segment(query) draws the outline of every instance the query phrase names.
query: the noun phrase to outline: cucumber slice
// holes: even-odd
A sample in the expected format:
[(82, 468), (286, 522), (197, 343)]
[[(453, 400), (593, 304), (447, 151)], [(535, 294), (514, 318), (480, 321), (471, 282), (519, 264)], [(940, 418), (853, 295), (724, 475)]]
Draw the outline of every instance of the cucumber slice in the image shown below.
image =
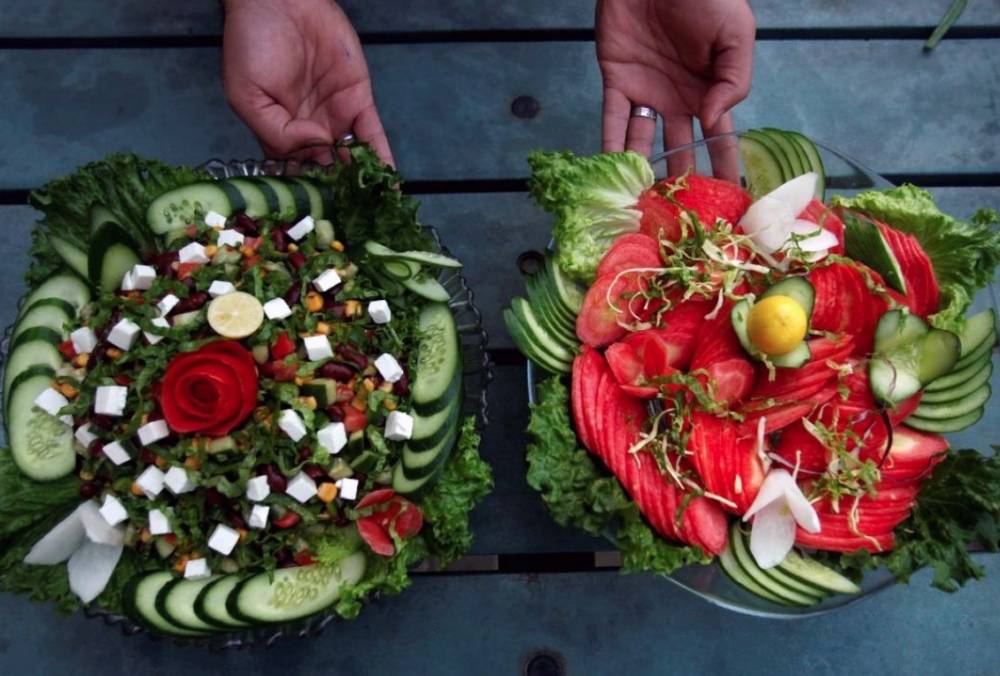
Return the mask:
[(316, 378), (311, 381), (303, 383), (300, 390), (302, 396), (315, 398), (318, 407), (324, 408), (336, 402), (338, 386), (338, 381), (331, 378)]
[(194, 602), (193, 607), (194, 612), (201, 621), (218, 629), (239, 629), (251, 626), (251, 624), (237, 619), (228, 613), (226, 609), (226, 602), (233, 590), (243, 579), (240, 575), (231, 574), (219, 576), (203, 588), (199, 593)]
[(894, 309), (884, 313), (877, 322), (873, 347), (875, 352), (886, 352), (900, 346), (914, 341), (924, 336), (929, 331), (929, 327), (923, 319), (903, 309)]
[(784, 183), (784, 171), (780, 162), (768, 145), (754, 137), (746, 135), (740, 135), (738, 141), (744, 168), (744, 178), (747, 189), (755, 199), (769, 193)]
[(462, 407), (457, 388), (448, 405), (433, 414), (421, 414), (415, 411), (413, 413), (413, 427), (411, 436), (406, 445), (417, 453), (439, 446), (442, 440), (449, 432), (449, 428), (457, 423)]
[(91, 206), (89, 214), (90, 220), (90, 228), (92, 233), (97, 230), (99, 226), (103, 225), (106, 222), (114, 222), (120, 224), (120, 222), (116, 215), (106, 206), (98, 202), (94, 202)]
[(775, 594), (765, 586), (749, 575), (735, 556), (734, 547), (730, 546), (719, 555), (719, 563), (724, 573), (738, 586), (755, 595), (777, 604), (786, 606), (791, 604), (781, 597)]
[(780, 564), (776, 565), (776, 570), (828, 594), (846, 594), (851, 595), (860, 593), (862, 588), (838, 572), (810, 558), (803, 556), (793, 549)]
[(958, 360), (961, 348), (959, 339), (957, 335), (947, 330), (932, 328), (919, 343), (919, 352), (920, 358), (917, 376), (924, 385), (946, 374), (953, 369)]
[(436, 279), (425, 271), (421, 271), (418, 275), (406, 280), (400, 280), (399, 283), (408, 290), (428, 300), (436, 302), (446, 302), (450, 300), (451, 296), (447, 289)]
[(43, 482), (60, 478), (70, 474), (76, 467), (76, 453), (74, 447), (73, 429), (55, 417), (36, 407), (33, 402), (42, 392), (51, 386), (51, 376), (38, 375), (24, 380), (10, 393), (7, 426), (11, 456), (18, 468), (29, 478)]
[[(508, 332), (515, 344), (522, 353), (526, 357), (550, 373), (557, 374), (569, 373), (572, 369), (572, 362), (555, 357), (548, 353), (546, 343), (538, 343), (539, 337), (532, 333), (520, 323), (519, 319), (510, 308), (503, 308), (502, 316)], [(540, 338), (546, 341), (550, 340), (546, 335)]]
[(785, 132), (795, 141), (803, 151), (807, 158), (807, 169), (816, 173), (819, 177), (816, 186), (815, 198), (821, 202), (825, 202), (825, 170), (821, 155), (815, 144), (807, 137), (799, 132), (791, 131)]
[(51, 342), (44, 340), (38, 340), (27, 342), (23, 342), (10, 352), (4, 368), (3, 390), (8, 407), (11, 400), (13, 381), (22, 373), (33, 367), (45, 367), (53, 373), (64, 365), (64, 357)]
[(91, 289), (85, 281), (76, 275), (67, 273), (61, 274), (57, 273), (44, 282), (33, 291), (27, 295), (19, 313), (19, 318), (36, 305), (43, 302), (47, 304), (61, 304), (74, 318), (78, 312), (91, 298)]
[(527, 278), (526, 287), (528, 294), (528, 302), (533, 309), (540, 322), (553, 338), (570, 350), (575, 350), (580, 344), (575, 331), (575, 321), (570, 321), (559, 307), (558, 303), (553, 303), (551, 292), (544, 278), (540, 279), (538, 273)]
[(400, 260), (379, 260), (379, 264), (384, 274), (400, 282), (412, 279), (421, 273), (421, 268), (418, 264)]
[(462, 267), (462, 263), (455, 259), (445, 255), (433, 252), (416, 250), (404, 251), (396, 251), (374, 241), (369, 241), (364, 244), (366, 253), (371, 257), (385, 261), (402, 261), (439, 268), (452, 269), (458, 269)]
[(952, 418), (940, 419), (933, 419), (912, 415), (906, 418), (903, 422), (911, 428), (927, 432), (942, 434), (958, 432), (966, 429), (977, 423), (983, 416), (985, 412), (985, 407), (980, 407), (961, 416)]
[(54, 234), (49, 233), (47, 236), (49, 243), (52, 248), (63, 260), (71, 269), (85, 279), (88, 278), (88, 256), (87, 252), (74, 245), (67, 240)]
[(170, 571), (158, 571), (133, 577), (125, 586), (122, 596), (125, 614), (138, 624), (155, 633), (181, 637), (200, 637), (210, 635), (211, 632), (195, 631), (181, 627), (162, 615), (156, 608), (156, 600), (160, 591), (178, 578)]
[(765, 135), (781, 150), (783, 155), (788, 162), (790, 169), (790, 174), (786, 177), (786, 181), (801, 175), (807, 172), (805, 163), (801, 161), (800, 156), (801, 149), (793, 142), (780, 130), (773, 128), (763, 128), (758, 132)]
[(992, 361), (991, 354), (987, 353), (983, 358), (975, 362), (971, 362), (964, 367), (958, 368), (958, 365), (945, 375), (932, 381), (925, 389), (925, 395), (943, 392), (948, 392), (968, 381), (975, 378), (976, 375), (987, 366), (992, 373)]
[(789, 276), (775, 283), (761, 294), (761, 298), (778, 295), (783, 295), (792, 298), (805, 310), (807, 317), (811, 318), (815, 302), (815, 288), (804, 276)]
[(247, 204), (238, 190), (223, 181), (201, 181), (173, 189), (154, 199), (147, 208), (147, 222), (155, 234), (162, 235), (184, 228), (188, 225), (202, 222), (208, 212), (213, 211), (227, 217), (244, 212)]
[(157, 594), (154, 602), (157, 613), (169, 622), (186, 630), (198, 632), (212, 632), (218, 630), (215, 625), (205, 621), (196, 614), (194, 608), (195, 601), (206, 586), (219, 579), (219, 574), (209, 577), (194, 579), (177, 578), (164, 585)]
[(418, 328), (420, 336), (415, 359), (411, 364), (412, 376), (410, 391), (414, 407), (424, 416), (443, 409), (452, 401), (461, 378), (462, 356), (454, 317), (449, 307), (443, 303), (427, 303), (418, 314)]
[(516, 317), (521, 326), (533, 336), (535, 342), (543, 345), (549, 354), (562, 361), (571, 362), (575, 356), (574, 352), (575, 348), (569, 348), (561, 344), (559, 340), (553, 337), (541, 324), (532, 307), (527, 300), (521, 297), (513, 297), (510, 303), (510, 308)]
[(296, 209), (295, 215), (295, 219), (299, 219), (310, 214), (313, 206), (312, 197), (303, 184), (291, 176), (284, 175), (273, 178), (285, 185), (291, 191)]
[(412, 499), (416, 499), (428, 488), (432, 485), (438, 474), (433, 472), (419, 477), (411, 477), (406, 472), (402, 460), (393, 467), (391, 486), (399, 494), (408, 496)]
[(72, 322), (75, 316), (75, 312), (72, 307), (61, 302), (57, 304), (51, 303), (37, 304), (20, 318), (17, 322), (11, 336), (11, 345), (15, 344), (19, 337), (27, 330), (38, 327), (46, 327), (58, 332), (63, 336), (67, 335), (66, 327)]
[(962, 331), (959, 335), (961, 346), (960, 364), (973, 350), (979, 347), (986, 340), (991, 338), (991, 345), (996, 342), (996, 316), (993, 309), (989, 308), (967, 318)]
[(988, 383), (993, 373), (993, 361), (987, 361), (981, 364), (973, 365), (971, 374), (964, 369), (959, 372), (953, 371), (947, 375), (932, 382), (933, 385), (960, 372), (963, 377), (956, 380), (953, 386), (931, 390), (929, 386), (925, 389), (920, 401), (921, 405), (938, 403), (955, 400), (969, 395), (981, 386)]
[(559, 300), (571, 316), (575, 319), (582, 309), (585, 295), (583, 289), (573, 280), (563, 272), (556, 262), (554, 253), (550, 250), (545, 251), (544, 264), (548, 279), (554, 293), (554, 297)]
[(922, 400), (912, 415), (924, 420), (945, 420), (961, 418), (981, 409), (989, 399), (992, 391), (990, 385), (986, 383), (964, 396), (947, 401), (926, 403)]
[[(750, 339), (747, 327), (747, 322), (752, 305), (748, 298), (743, 298), (736, 302), (730, 312), (731, 323), (744, 350), (755, 359), (761, 360), (763, 356)], [(767, 359), (775, 366), (785, 368), (800, 368), (812, 360), (811, 349), (807, 341), (803, 341), (789, 352), (776, 356), (768, 356)], [(801, 304), (808, 303), (807, 315), (811, 315), (813, 297), (807, 296), (798, 297), (787, 294)], [(806, 288), (795, 284), (799, 288), (788, 287), (788, 291), (798, 294)], [(810, 292), (814, 288), (807, 282)]]
[(404, 445), (401, 456), (401, 465), (406, 476), (411, 479), (418, 479), (433, 473), (439, 469), (449, 457), (457, 439), (460, 427), (459, 418), (456, 414), (452, 419), (447, 422), (442, 429), (445, 433), (437, 445), (427, 449), (418, 451), (413, 450), (409, 445)]
[(774, 158), (778, 163), (781, 169), (781, 183), (785, 183), (796, 176), (793, 167), (789, 158), (782, 146), (770, 135), (756, 129), (750, 129), (745, 134), (750, 138), (755, 139), (768, 148)]
[(309, 214), (316, 220), (327, 218), (331, 218), (333, 214), (328, 208), (328, 200), (325, 194), (326, 190), (313, 181), (301, 176), (290, 176), (291, 180), (301, 185), (306, 192), (310, 200), (310, 205)]
[(774, 356), (770, 356), (769, 359), (774, 366), (785, 368), (800, 368), (808, 363), (812, 360), (811, 347), (807, 341), (803, 341), (789, 352), (781, 355)]
[(259, 184), (262, 190), (271, 190), (275, 195), (278, 201), (278, 209), (273, 213), (280, 214), (282, 219), (295, 220), (301, 214), (308, 213), (309, 205), (308, 196), (298, 192), (293, 192), (290, 186), (285, 182), (273, 176), (257, 176), (249, 179), (251, 182)]
[(738, 524), (734, 523), (730, 530), (729, 547), (737, 563), (750, 578), (769, 592), (772, 597), (778, 598), (780, 603), (787, 605), (806, 607), (817, 604), (821, 599), (820, 595), (801, 592), (790, 586), (783, 585), (774, 577), (768, 575), (757, 563), (747, 545), (747, 539), (740, 530)]
[[(889, 315), (899, 311), (890, 311), (882, 316), (876, 328), (876, 345), (889, 344), (893, 347), (876, 352), (869, 361), (869, 376), (872, 392), (877, 400), (892, 404), (900, 403), (914, 394), (928, 384), (951, 370), (957, 361), (960, 348), (958, 336), (948, 331), (927, 327), (919, 317), (915, 318), (907, 313), (902, 313), (883, 322)], [(903, 336), (909, 339), (896, 345)], [(880, 337), (880, 328), (885, 329)], [(883, 327), (884, 322), (889, 328)]]
[(141, 261), (136, 243), (123, 227), (114, 221), (107, 221), (97, 227), (92, 235), (88, 261), (88, 276), (92, 284), (106, 291), (112, 291), (120, 288), (125, 274)]
[(534, 305), (545, 305), (552, 319), (560, 328), (571, 333), (575, 342), (576, 338), (575, 326), (578, 315), (570, 310), (559, 297), (552, 279), (552, 274), (544, 265), (526, 278), (526, 285), (529, 301)]
[(280, 569), (254, 575), (240, 582), (229, 595), (227, 602), (227, 612), (241, 621), (257, 624), (273, 624), (294, 621), (328, 609), (339, 599), (342, 590), (359, 582), (365, 573), (367, 562), (365, 553), (360, 551), (349, 555), (334, 567), (314, 565)]
[[(245, 214), (252, 218), (259, 218), (279, 210), (279, 205), (276, 194), (265, 184), (260, 184), (244, 178), (234, 177), (221, 180), (220, 183), (227, 185), (239, 193), (245, 204)], [(268, 197), (264, 191), (265, 187), (273, 195), (274, 205), (273, 209)]]
[(997, 342), (997, 333), (993, 331), (975, 347), (969, 348), (968, 353), (960, 357), (953, 370), (961, 370), (973, 365), (977, 365), (992, 359), (993, 350)]
[(10, 344), (11, 351), (22, 344), (33, 341), (44, 341), (58, 347), (65, 339), (65, 334), (60, 331), (54, 329), (46, 326), (35, 326), (21, 331), (17, 336), (12, 338)]
[[(897, 404), (907, 399), (915, 394), (921, 389), (922, 385), (913, 372), (912, 358), (906, 368), (897, 365), (897, 359), (891, 360), (883, 355), (873, 355), (869, 362), (869, 379), (872, 392), (877, 400), (892, 404)], [(898, 363), (902, 364), (904, 360), (900, 359)]]
[(865, 264), (880, 274), (888, 285), (899, 293), (907, 294), (906, 282), (900, 265), (895, 255), (878, 226), (867, 217), (845, 210), (842, 215), (845, 228), (844, 235), (845, 251), (848, 256)]

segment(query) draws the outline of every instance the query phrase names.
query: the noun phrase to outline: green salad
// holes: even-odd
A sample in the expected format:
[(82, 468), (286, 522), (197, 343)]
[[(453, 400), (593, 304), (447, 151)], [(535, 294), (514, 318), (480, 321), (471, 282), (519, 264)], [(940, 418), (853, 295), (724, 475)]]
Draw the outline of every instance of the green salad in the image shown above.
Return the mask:
[(363, 144), (352, 147), (353, 162), (295, 175), (214, 179), (201, 172), (128, 155), (113, 155), (45, 185), (29, 201), (44, 215), (34, 233), (29, 288), (12, 331), (3, 376), (3, 411), (8, 444), (0, 453), (0, 589), (55, 603), (65, 613), (93, 604), (157, 633), (194, 638), (287, 623), (330, 611), (351, 619), (374, 593), (397, 593), (409, 585), (412, 566), (432, 556), (442, 566), (470, 547), (469, 512), (492, 489), (491, 471), (478, 455), (478, 412), (467, 408), (480, 392), (467, 392), (462, 343), (442, 271), (456, 271), (462, 264), (440, 251), (417, 219), (415, 201), (399, 192), (400, 177)]

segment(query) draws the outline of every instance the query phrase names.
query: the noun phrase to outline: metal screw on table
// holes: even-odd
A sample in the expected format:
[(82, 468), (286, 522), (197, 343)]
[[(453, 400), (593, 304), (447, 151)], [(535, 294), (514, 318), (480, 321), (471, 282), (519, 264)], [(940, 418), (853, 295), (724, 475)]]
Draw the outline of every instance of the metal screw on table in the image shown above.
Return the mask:
[(566, 672), (564, 664), (560, 655), (548, 652), (539, 652), (528, 659), (525, 666), (524, 672), (524, 676), (565, 676)]
[(516, 97), (511, 105), (511, 111), (514, 116), (520, 119), (526, 120), (536, 117), (541, 110), (541, 105), (538, 100), (531, 96), (525, 95)]

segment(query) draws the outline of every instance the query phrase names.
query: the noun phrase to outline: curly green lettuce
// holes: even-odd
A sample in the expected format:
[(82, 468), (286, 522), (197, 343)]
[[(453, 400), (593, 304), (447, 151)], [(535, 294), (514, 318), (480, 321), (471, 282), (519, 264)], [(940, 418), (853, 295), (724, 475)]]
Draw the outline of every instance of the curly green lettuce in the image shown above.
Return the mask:
[(540, 492), (548, 510), (559, 525), (576, 527), (592, 535), (612, 537), (622, 555), (622, 573), (649, 572), (667, 575), (685, 565), (712, 561), (700, 549), (670, 542), (659, 536), (643, 519), (637, 505), (631, 500), (618, 480), (604, 471), (580, 445), (571, 425), (570, 416), (569, 391), (559, 377), (553, 377), (538, 384), (538, 403), (532, 404), (528, 431), (533, 440), (527, 447), (528, 484)]
[(913, 185), (906, 184), (899, 187), (882, 191), (866, 191), (852, 198), (833, 197), (833, 204), (856, 210), (869, 215), (917, 238), (930, 259), (941, 291), (939, 311), (930, 317), (931, 324), (939, 328), (960, 331), (965, 314), (977, 291), (993, 281), (996, 269), (1000, 262), (1000, 233), (996, 226), (1000, 223), (994, 210), (980, 209), (969, 223), (943, 213), (935, 204), (929, 192)]
[(557, 217), (553, 234), (557, 247), (557, 259), (561, 268), (572, 277), (581, 281), (591, 281), (602, 256), (615, 238), (624, 233), (638, 231), (641, 214), (635, 207), (640, 195), (654, 183), (655, 177), (651, 165), (643, 156), (633, 152), (607, 153), (591, 156), (577, 156), (570, 152), (546, 152), (534, 151), (529, 154), (528, 162), (532, 172), (528, 185), (530, 194), (541, 208)]

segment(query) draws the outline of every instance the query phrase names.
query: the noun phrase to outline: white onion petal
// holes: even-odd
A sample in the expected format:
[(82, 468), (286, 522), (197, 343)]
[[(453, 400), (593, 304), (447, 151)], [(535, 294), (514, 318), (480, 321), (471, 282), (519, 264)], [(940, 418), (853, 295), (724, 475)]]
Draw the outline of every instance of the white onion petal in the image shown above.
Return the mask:
[(97, 503), (93, 501), (88, 501), (80, 506), (81, 518), (89, 541), (100, 544), (116, 546), (122, 544), (124, 537), (124, 525), (111, 526), (100, 512)]
[(755, 516), (750, 539), (750, 550), (757, 564), (763, 569), (772, 568), (783, 561), (794, 544), (795, 534), (795, 520), (789, 512), (784, 501), (775, 501), (760, 510)]
[(111, 577), (124, 549), (123, 545), (113, 545), (101, 544), (87, 541), (71, 556), (67, 564), (70, 589), (85, 603), (91, 602), (102, 593)]
[(55, 526), (33, 546), (24, 559), (24, 563), (38, 565), (53, 565), (66, 561), (83, 543), (86, 536), (86, 531), (80, 515), (81, 509), (77, 508), (67, 517)]
[(807, 172), (780, 185), (762, 198), (770, 198), (787, 204), (795, 216), (804, 211), (815, 196), (818, 175), (814, 172)]

